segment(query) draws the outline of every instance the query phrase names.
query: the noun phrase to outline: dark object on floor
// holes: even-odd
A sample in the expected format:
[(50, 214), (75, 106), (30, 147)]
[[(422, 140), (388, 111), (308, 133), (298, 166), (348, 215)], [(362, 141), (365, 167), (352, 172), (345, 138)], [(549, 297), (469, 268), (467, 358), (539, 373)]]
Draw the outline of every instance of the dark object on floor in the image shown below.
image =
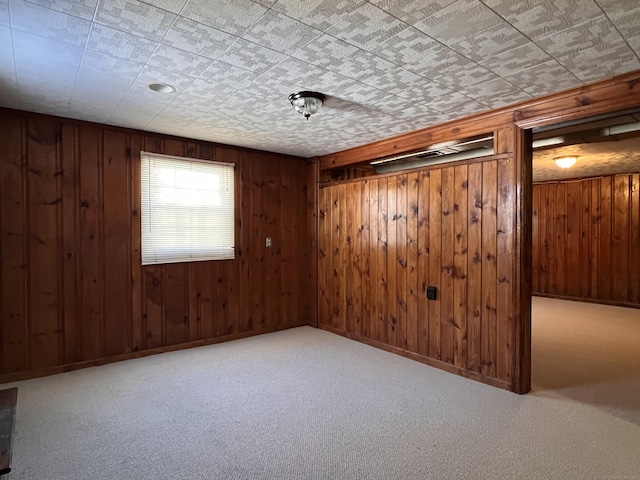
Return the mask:
[(0, 477), (11, 471), (10, 465), (11, 457), (12, 437), (14, 428), (18, 388), (9, 388), (11, 389), (0, 390)]

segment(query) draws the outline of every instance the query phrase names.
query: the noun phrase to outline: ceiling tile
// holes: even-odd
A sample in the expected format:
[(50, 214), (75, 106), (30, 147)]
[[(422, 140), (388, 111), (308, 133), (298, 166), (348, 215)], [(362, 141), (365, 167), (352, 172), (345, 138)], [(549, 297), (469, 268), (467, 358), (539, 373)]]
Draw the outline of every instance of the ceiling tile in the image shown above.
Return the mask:
[(537, 44), (580, 79), (585, 82), (640, 68), (640, 61), (605, 15), (555, 34), (543, 38), (537, 41)]
[(307, 63), (292, 57), (291, 56), (265, 73), (265, 76), (283, 81), (295, 85), (299, 85), (303, 86), (312, 81), (315, 77), (319, 77), (326, 73), (327, 70)]
[(450, 41), (448, 45), (459, 53), (476, 62), (481, 63), (485, 60), (509, 50), (525, 45), (530, 42), (527, 38), (507, 23), (502, 21), (497, 25), (468, 36), (464, 38)]
[(0, 25), (9, 26), (10, 26), (9, 4), (9, 0), (0, 0)]
[(480, 84), (468, 87), (461, 91), (468, 97), (491, 108), (498, 108), (505, 105), (515, 103), (526, 98), (530, 98), (530, 95), (501, 78), (499, 78)]
[(356, 53), (358, 48), (327, 34), (322, 34), (303, 47), (292, 53), (292, 56), (311, 64), (332, 70), (339, 67), (344, 57)]
[(16, 60), (16, 68), (23, 71), (27, 70), (37, 72), (41, 77), (45, 71), (47, 75), (56, 75), (56, 70), (61, 67), (65, 67), (78, 70), (82, 57), (82, 47), (72, 45), (48, 39), (25, 32), (13, 30), (13, 38), (14, 52)]
[(12, 33), (10, 29), (0, 25), (0, 43), (3, 47), (0, 51), (0, 75), (6, 76), (10, 73), (15, 76), (15, 68)]
[(218, 60), (256, 73), (263, 73), (284, 60), (287, 56), (281, 53), (242, 39), (238, 39)]
[(180, 13), (187, 1), (188, 0), (144, 0), (144, 3), (146, 3), (167, 11), (178, 14)]
[(155, 50), (157, 43), (153, 41), (113, 29), (102, 25), (93, 24), (87, 43), (87, 48), (107, 54), (140, 63), (146, 63)]
[(536, 40), (545, 36), (565, 30), (571, 26), (594, 18), (602, 14), (601, 10), (593, 0), (482, 0), (487, 5), (531, 39)]
[(200, 79), (231, 87), (235, 89), (240, 89), (250, 83), (255, 79), (259, 77), (259, 73), (247, 71), (247, 70), (220, 61), (216, 61), (206, 70), (201, 74)]
[(212, 59), (189, 53), (167, 45), (160, 44), (154, 53), (147, 62), (148, 65), (169, 71), (186, 75), (193, 77), (197, 77), (213, 63)]
[(360, 104), (373, 104), (382, 102), (391, 96), (385, 91), (363, 83), (357, 82), (353, 82), (355, 83), (348, 87), (338, 96), (347, 101), (348, 101)]
[(411, 87), (417, 83), (425, 82), (425, 79), (416, 74), (404, 69), (398, 67), (388, 71), (383, 75), (366, 78), (362, 80), (365, 83), (380, 89), (383, 89), (387, 92), (393, 94), (398, 94), (404, 90)]
[(421, 63), (426, 56), (432, 56), (434, 51), (445, 48), (441, 43), (414, 28), (408, 28), (370, 49), (372, 53), (376, 54), (397, 65), (403, 65)]
[[(224, 102), (226, 98), (238, 90), (228, 86), (217, 84), (205, 79), (196, 79), (188, 86), (184, 90), (171, 104), (180, 104), (187, 108), (195, 110), (208, 111), (211, 107), (210, 103), (220, 103)], [(199, 109), (195, 103), (196, 97), (202, 106)]]
[(371, 3), (388, 12), (392, 15), (407, 23), (413, 24), (438, 12), (457, 0), (370, 0)]
[(423, 32), (447, 45), (504, 23), (502, 19), (490, 9), (483, 4), (476, 0), (460, 0), (455, 3), (427, 18), (413, 25)]
[(92, 20), (99, 0), (28, 0), (29, 2), (54, 10), (88, 20)]
[(174, 47), (213, 59), (217, 59), (224, 51), (236, 41), (238, 37), (182, 17), (179, 17), (164, 37), (163, 43)]
[(241, 35), (267, 11), (267, 7), (249, 0), (236, 0), (232, 1), (222, 0), (189, 0), (181, 15), (188, 18), (234, 35)]
[(141, 71), (144, 65), (121, 58), (108, 55), (98, 52), (87, 50), (84, 54), (80, 70), (85, 73), (97, 74), (102, 75), (111, 76), (115, 78), (129, 80), (133, 82)]
[(418, 116), (428, 115), (436, 117), (439, 113), (431, 109), (427, 105), (415, 102), (411, 100), (394, 95), (389, 95), (378, 101), (370, 102), (370, 106), (384, 113), (389, 113), (402, 118), (410, 118)]
[(365, 0), (307, 0), (303, 1), (297, 0), (280, 0), (274, 5), (274, 9), (284, 14), (301, 22), (321, 30), (325, 30), (339, 21), (350, 12), (365, 2)]
[[(427, 70), (416, 70), (422, 75), (431, 79), (437, 79), (437, 82), (446, 87), (452, 89), (456, 89), (485, 82), (497, 78), (497, 75), (484, 67), (468, 60), (467, 62), (461, 64), (457, 63), (445, 64), (441, 65), (441, 75), (431, 69)], [(455, 60), (456, 57), (452, 56), (450, 60)], [(437, 65), (436, 61), (433, 65)]]
[(510, 50), (505, 51), (497, 55), (489, 55), (479, 62), (486, 68), (503, 77), (548, 61), (553, 59), (550, 56), (534, 43), (529, 42)]
[(359, 81), (368, 78), (381, 76), (397, 67), (390, 62), (371, 53), (362, 50), (358, 50), (352, 54), (343, 57), (340, 63), (329, 66), (329, 69), (345, 76)]
[[(168, 104), (188, 86), (195, 78), (187, 76), (181, 74), (160, 69), (147, 65), (143, 69), (129, 91), (130, 94), (138, 95), (142, 99), (147, 99), (154, 102)], [(157, 83), (157, 82), (169, 84), (176, 88), (176, 92), (168, 94), (153, 91), (147, 87), (151, 83)]]
[(321, 33), (321, 31), (299, 22), (273, 10), (271, 10), (266, 13), (255, 23), (250, 28), (242, 37), (246, 39), (280, 52), (288, 53), (307, 44)]
[(96, 15), (96, 23), (129, 33), (150, 39), (160, 41), (164, 36), (176, 18), (175, 14), (160, 9), (135, 0), (112, 0), (108, 1), (100, 2)]
[(378, 44), (393, 36), (408, 27), (408, 25), (380, 9), (369, 3), (366, 3), (346, 16), (339, 22), (328, 29), (327, 33), (335, 36), (351, 44), (359, 47), (365, 50), (370, 50)]
[(554, 59), (532, 67), (503, 77), (509, 82), (516, 85), (520, 85), (523, 90), (535, 97), (540, 96), (574, 87), (582, 83), (578, 78), (561, 65)]
[(439, 84), (422, 78), (422, 81), (416, 83), (410, 87), (398, 93), (400, 97), (420, 103), (428, 104), (433, 109), (439, 111), (443, 111), (443, 105), (446, 105), (448, 101), (453, 101), (456, 105), (460, 102), (468, 101), (468, 99), (462, 95)]
[[(81, 69), (77, 77), (72, 94), (72, 99), (80, 97), (92, 99), (97, 104), (104, 102), (116, 103), (116, 106), (125, 96), (135, 79), (129, 79), (115, 78), (111, 75), (92, 72)], [(94, 95), (96, 91), (100, 92), (99, 96)]]
[(457, 119), (465, 116), (470, 115), (488, 110), (487, 106), (474, 100), (468, 99), (459, 101), (455, 108), (439, 113), (437, 122), (444, 122), (453, 119)]
[(72, 16), (20, 0), (10, 0), (11, 23), (12, 29), (37, 34), (38, 36), (59, 42), (64, 42), (72, 45), (81, 46), (85, 44), (91, 23), (89, 21)]
[(636, 54), (640, 56), (640, 4), (636, 1), (604, 0), (598, 0), (598, 2), (604, 10), (606, 14), (615, 26), (626, 39), (632, 48), (635, 50)]

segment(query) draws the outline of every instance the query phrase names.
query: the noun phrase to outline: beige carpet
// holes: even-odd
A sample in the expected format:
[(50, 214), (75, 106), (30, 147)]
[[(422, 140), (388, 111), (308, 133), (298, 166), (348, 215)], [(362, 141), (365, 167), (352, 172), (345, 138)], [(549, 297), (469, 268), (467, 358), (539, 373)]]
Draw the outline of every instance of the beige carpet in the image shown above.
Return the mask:
[(20, 383), (14, 456), (10, 480), (185, 479), (606, 479), (640, 480), (640, 311), (534, 298), (534, 393), (520, 396), (465, 379), (310, 327), (305, 327), (218, 345), (160, 355)]

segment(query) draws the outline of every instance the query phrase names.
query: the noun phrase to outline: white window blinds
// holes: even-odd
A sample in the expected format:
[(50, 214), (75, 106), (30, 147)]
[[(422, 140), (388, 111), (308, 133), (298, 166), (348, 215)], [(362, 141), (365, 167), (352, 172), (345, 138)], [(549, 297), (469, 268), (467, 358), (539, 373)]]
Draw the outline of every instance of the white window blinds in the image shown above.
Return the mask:
[(142, 265), (235, 258), (234, 233), (234, 164), (212, 162), (141, 152)]

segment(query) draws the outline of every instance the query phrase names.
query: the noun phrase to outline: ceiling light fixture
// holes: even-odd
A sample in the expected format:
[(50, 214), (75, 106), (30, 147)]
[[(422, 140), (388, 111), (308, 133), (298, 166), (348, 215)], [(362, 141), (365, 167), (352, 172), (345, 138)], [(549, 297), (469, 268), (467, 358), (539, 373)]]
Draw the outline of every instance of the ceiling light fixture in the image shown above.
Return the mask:
[(558, 157), (554, 158), (554, 161), (558, 167), (565, 169), (572, 167), (576, 162), (578, 157), (574, 156), (566, 156), (564, 157)]
[(176, 91), (176, 88), (171, 85), (163, 83), (151, 83), (147, 85), (149, 89), (150, 89), (156, 92), (163, 93), (172, 93)]
[(308, 120), (310, 116), (318, 112), (318, 111), (323, 104), (326, 98), (325, 94), (309, 91), (302, 91), (289, 95), (288, 99), (294, 107), (296, 111), (304, 116)]

